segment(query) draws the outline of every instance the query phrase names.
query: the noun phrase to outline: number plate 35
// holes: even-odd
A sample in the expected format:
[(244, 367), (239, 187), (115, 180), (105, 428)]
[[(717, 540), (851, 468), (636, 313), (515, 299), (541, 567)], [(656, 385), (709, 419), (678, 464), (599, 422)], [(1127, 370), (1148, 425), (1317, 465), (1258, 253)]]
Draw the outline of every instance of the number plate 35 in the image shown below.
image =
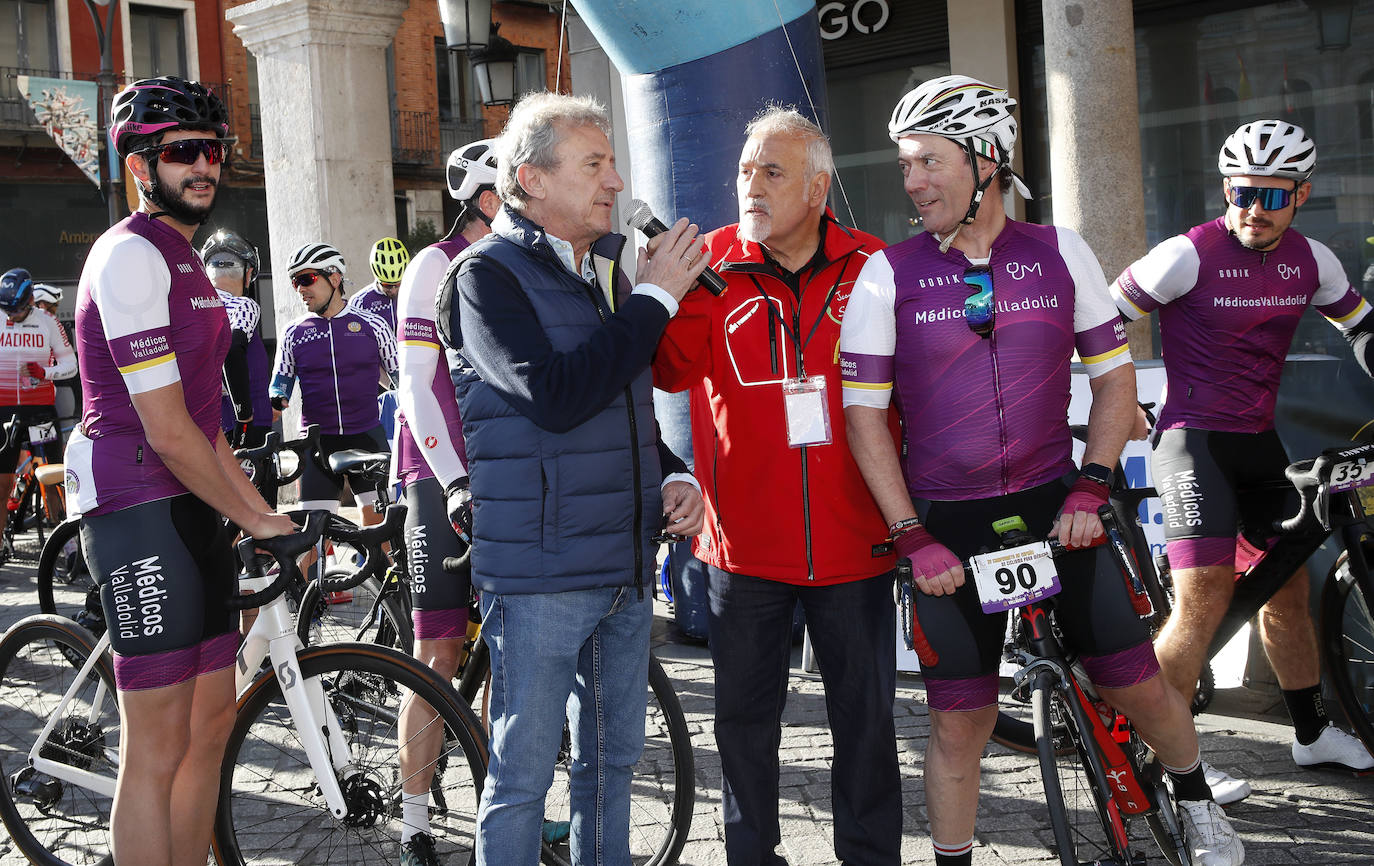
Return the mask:
[(1333, 467), (1330, 478), (1329, 490), (1333, 492), (1374, 485), (1374, 462), (1369, 462), (1362, 459), (1340, 463)]
[(994, 613), (1025, 605), (1031, 602), (1057, 594), (1060, 590), (1060, 584), (1047, 542), (1038, 542), (973, 557), (970, 562), (982, 609), (986, 613)]

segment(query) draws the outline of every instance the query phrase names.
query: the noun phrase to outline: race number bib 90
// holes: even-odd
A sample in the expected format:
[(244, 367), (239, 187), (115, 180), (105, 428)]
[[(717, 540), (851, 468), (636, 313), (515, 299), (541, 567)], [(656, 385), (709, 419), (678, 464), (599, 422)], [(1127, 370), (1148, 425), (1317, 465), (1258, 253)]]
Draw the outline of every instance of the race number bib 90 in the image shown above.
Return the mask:
[(1057, 594), (1060, 590), (1060, 584), (1048, 544), (1043, 541), (972, 557), (970, 562), (982, 609), (986, 613), (994, 613), (1025, 605), (1031, 602)]

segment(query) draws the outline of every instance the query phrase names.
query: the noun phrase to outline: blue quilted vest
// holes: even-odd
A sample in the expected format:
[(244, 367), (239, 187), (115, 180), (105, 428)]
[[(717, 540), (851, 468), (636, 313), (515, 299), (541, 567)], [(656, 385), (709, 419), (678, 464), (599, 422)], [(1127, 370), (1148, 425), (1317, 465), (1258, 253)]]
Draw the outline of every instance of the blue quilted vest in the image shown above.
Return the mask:
[[(644, 369), (620, 395), (589, 420), (564, 433), (543, 430), (517, 411), (469, 365), (460, 353), (450, 355), (466, 446), (474, 506), (473, 582), (483, 592), (525, 594), (653, 583), (657, 545), (649, 542), (661, 519), (660, 469), (650, 370)], [(478, 241), (463, 255), (487, 258), (502, 266), (513, 280), (510, 290), (525, 292), (554, 351), (570, 351), (588, 340), (614, 312), (603, 287), (613, 284), (616, 308), (633, 288), (618, 266), (626, 239), (615, 233), (602, 237), (591, 247), (598, 283), (594, 287), (568, 271), (536, 225), (512, 213), (515, 230)], [(474, 315), (460, 302), (460, 315)]]

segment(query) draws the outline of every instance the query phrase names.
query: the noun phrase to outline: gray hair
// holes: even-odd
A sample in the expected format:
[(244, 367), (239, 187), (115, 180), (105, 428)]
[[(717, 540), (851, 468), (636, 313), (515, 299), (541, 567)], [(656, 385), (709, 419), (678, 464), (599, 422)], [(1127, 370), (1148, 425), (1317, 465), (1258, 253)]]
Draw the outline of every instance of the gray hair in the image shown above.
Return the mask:
[(518, 210), (523, 210), (529, 197), (517, 180), (516, 170), (525, 163), (548, 172), (559, 167), (555, 149), (563, 137), (561, 128), (589, 125), (599, 128), (609, 139), (612, 134), (610, 119), (605, 108), (592, 97), (539, 92), (525, 95), (515, 107), (496, 143), (498, 170), (496, 190), (505, 203)]
[(795, 107), (769, 103), (753, 118), (746, 128), (746, 138), (765, 135), (782, 134), (804, 139), (807, 146), (807, 163), (806, 168), (808, 180), (818, 173), (834, 175), (834, 161), (828, 137), (818, 125), (798, 111)]

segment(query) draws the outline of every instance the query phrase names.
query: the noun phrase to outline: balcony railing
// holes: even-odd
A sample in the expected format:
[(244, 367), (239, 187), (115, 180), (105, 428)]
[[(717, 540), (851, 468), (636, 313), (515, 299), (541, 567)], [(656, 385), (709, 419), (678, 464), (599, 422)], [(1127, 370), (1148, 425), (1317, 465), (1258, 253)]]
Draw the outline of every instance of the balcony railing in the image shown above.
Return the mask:
[[(18, 89), (18, 77), (24, 75), (69, 80), (94, 81), (96, 76), (88, 74), (75, 75), (70, 71), (0, 66), (0, 130), (29, 132), (42, 130), (42, 126), (38, 123), (28, 102)], [(203, 82), (222, 98), (229, 113), (231, 130), (233, 126), (233, 97), (231, 85), (226, 84)], [(130, 82), (133, 78), (116, 76), (116, 89)]]
[(446, 161), (449, 154), (455, 149), (484, 137), (484, 125), (482, 120), (439, 120), (440, 146), (440, 158)]
[(428, 165), (437, 162), (436, 146), (438, 137), (434, 127), (434, 117), (430, 112), (394, 110), (392, 114), (392, 141), (393, 161), (398, 164), (419, 165)]

